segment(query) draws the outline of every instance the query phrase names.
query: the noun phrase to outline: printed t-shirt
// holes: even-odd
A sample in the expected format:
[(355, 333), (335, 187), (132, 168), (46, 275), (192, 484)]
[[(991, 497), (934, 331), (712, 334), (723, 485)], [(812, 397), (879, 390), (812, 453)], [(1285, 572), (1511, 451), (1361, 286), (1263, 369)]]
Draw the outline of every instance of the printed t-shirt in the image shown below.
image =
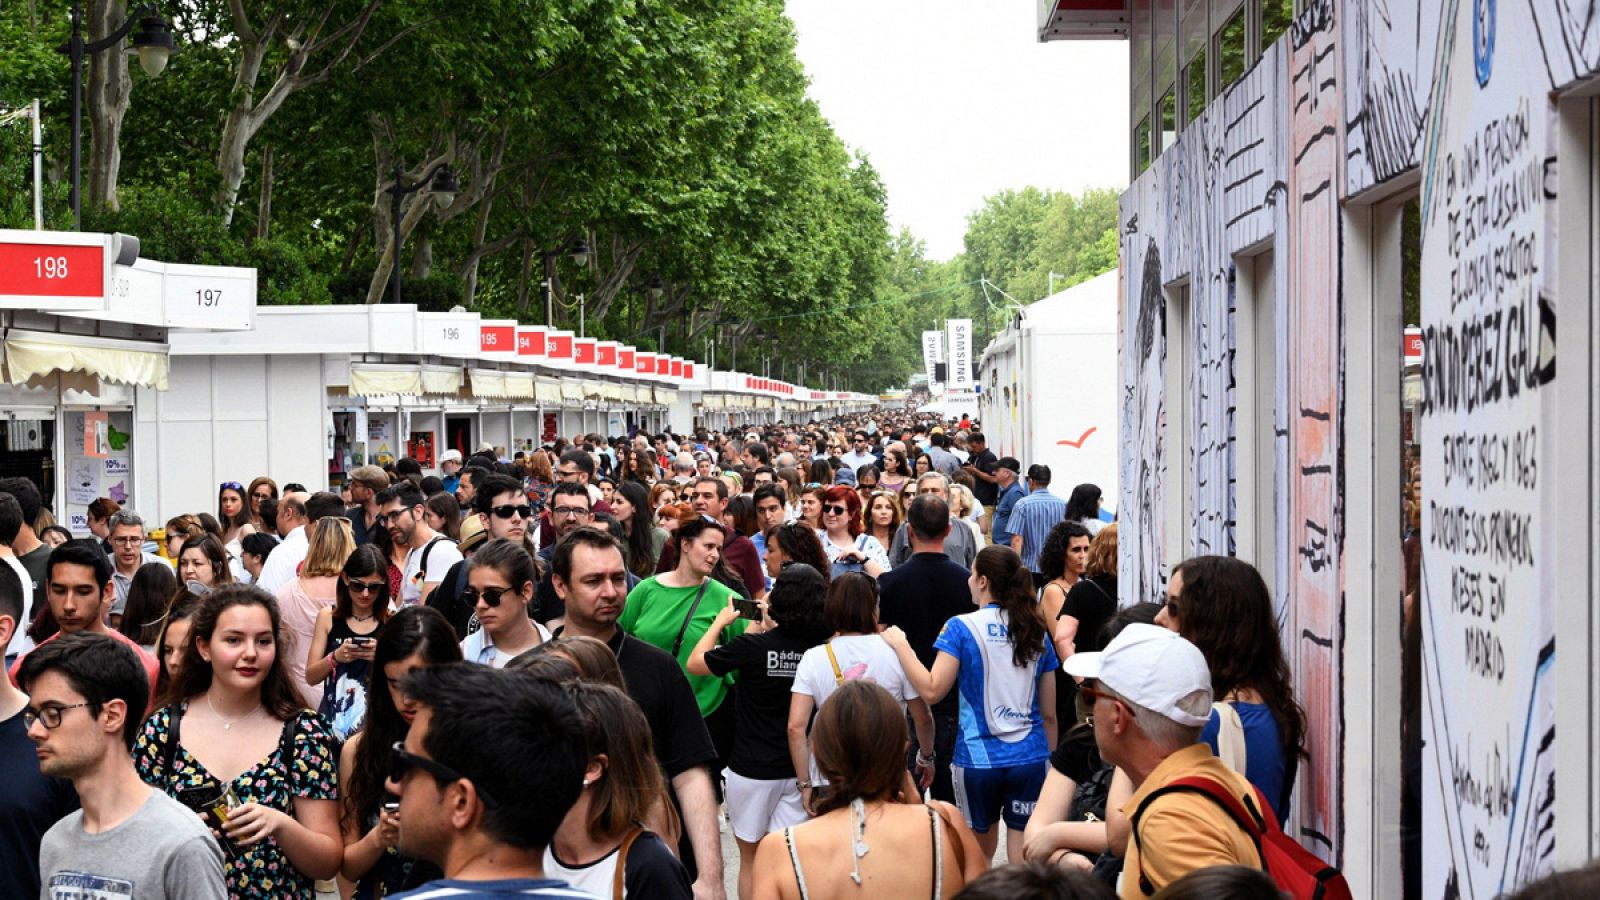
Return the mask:
[[(464, 559), (456, 543), (440, 536), (420, 546), (412, 549), (408, 552), (402, 575), (401, 600), (404, 606), (413, 606), (421, 601), (424, 583), (440, 583), (451, 567)], [(427, 571), (421, 571), (422, 560), (425, 553), (427, 557)], [(427, 549), (431, 545), (431, 551)]]
[(750, 779), (771, 780), (793, 778), (793, 765), (789, 755), (786, 725), (795, 676), (802, 658), (811, 645), (778, 629), (762, 633), (748, 633), (710, 651), (704, 658), (708, 669), (715, 675), (737, 674), (740, 687), (735, 699), (736, 735), (729, 761), (729, 768), (736, 773)]
[(1038, 702), (1037, 685), (1041, 674), (1052, 672), (1059, 666), (1051, 640), (1041, 641), (1042, 652), (1025, 667), (1016, 667), (1004, 612), (996, 605), (950, 619), (934, 644), (936, 650), (954, 657), (960, 664), (957, 685), (960, 696), (960, 731), (953, 760), (958, 766), (978, 768), (1002, 768), (1047, 760), (1050, 751)]
[(145, 802), (128, 818), (110, 829), (92, 834), (84, 831), (82, 810), (67, 815), (46, 833), (40, 848), (41, 898), (48, 900), (142, 900), (146, 897), (160, 897), (169, 900), (222, 900), (227, 896), (221, 850), (199, 816), (158, 790), (151, 790)]
[(827, 650), (832, 647), (841, 677), (846, 681), (861, 679), (869, 680), (883, 687), (901, 703), (918, 696), (908, 679), (893, 649), (877, 634), (865, 635), (842, 635), (806, 651), (797, 669), (792, 692), (812, 696), (818, 709), (840, 685)]

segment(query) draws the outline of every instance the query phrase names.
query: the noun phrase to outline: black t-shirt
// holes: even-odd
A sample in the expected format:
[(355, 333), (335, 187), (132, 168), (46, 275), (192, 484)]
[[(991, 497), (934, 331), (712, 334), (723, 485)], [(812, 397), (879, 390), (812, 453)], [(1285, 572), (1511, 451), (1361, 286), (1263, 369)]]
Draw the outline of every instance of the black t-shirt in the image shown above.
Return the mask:
[[(897, 626), (905, 632), (909, 644), (925, 667), (931, 669), (937, 655), (933, 644), (949, 618), (976, 610), (967, 582), (969, 571), (940, 552), (915, 553), (902, 564), (880, 576), (880, 622), (886, 626)], [(952, 690), (931, 709), (937, 714), (957, 714), (959, 709), (958, 691)]]
[(372, 542), (372, 530), (383, 527), (375, 518), (369, 529), (366, 510), (364, 506), (357, 505), (346, 509), (345, 515), (350, 521), (355, 542), (358, 547)]
[[(973, 494), (976, 499), (986, 507), (992, 507), (998, 501), (998, 484), (980, 479), (974, 478)], [(983, 452), (971, 456), (970, 462), (978, 471), (992, 476), (998, 468), (998, 460), (994, 453), (986, 448)]]
[[(692, 884), (684, 865), (656, 834), (645, 832), (631, 846), (625, 860), (620, 861), (624, 867), (623, 884), (624, 896), (636, 898), (662, 898), (666, 900), (689, 900), (692, 896)], [(562, 860), (552, 844), (549, 850), (559, 864), (580, 873), (612, 858), (616, 851), (586, 866), (573, 866)]]
[(40, 774), (34, 743), (27, 736), (20, 711), (0, 723), (0, 772), (5, 773), (5, 789), (0, 792), (0, 898), (32, 898), (40, 895), (39, 850), (44, 833), (62, 817), (78, 808), (79, 801), (70, 781)]
[(1066, 594), (1058, 617), (1071, 615), (1078, 620), (1078, 628), (1074, 642), (1075, 652), (1097, 652), (1103, 650), (1104, 644), (1101, 633), (1105, 625), (1117, 611), (1117, 578), (1111, 575), (1083, 577)]
[(706, 654), (705, 661), (712, 674), (720, 676), (737, 671), (739, 688), (735, 695), (736, 736), (729, 759), (729, 769), (744, 777), (762, 780), (773, 780), (793, 777), (794, 772), (787, 741), (787, 721), (795, 673), (803, 653), (813, 645), (779, 631), (744, 634)]
[(686, 676), (677, 661), (665, 652), (618, 629), (607, 644), (616, 656), (630, 696), (638, 703), (651, 728), (656, 757), (669, 779), (689, 769), (714, 763), (717, 754)]
[(459, 639), (463, 639), (469, 634), (469, 627), (474, 611), (473, 607), (465, 602), (461, 596), (461, 589), (467, 584), (463, 576), (469, 564), (469, 560), (463, 559), (448, 570), (425, 602), (426, 606), (436, 609), (446, 616)]
[[(16, 558), (29, 574), (34, 583), (34, 602), (30, 614), (36, 618), (47, 606), (48, 602), (46, 590), (46, 584), (48, 576), (49, 561), (53, 548), (42, 542), (38, 547), (26, 554), (19, 554)], [(25, 632), (32, 623), (18, 623), (17, 630)]]

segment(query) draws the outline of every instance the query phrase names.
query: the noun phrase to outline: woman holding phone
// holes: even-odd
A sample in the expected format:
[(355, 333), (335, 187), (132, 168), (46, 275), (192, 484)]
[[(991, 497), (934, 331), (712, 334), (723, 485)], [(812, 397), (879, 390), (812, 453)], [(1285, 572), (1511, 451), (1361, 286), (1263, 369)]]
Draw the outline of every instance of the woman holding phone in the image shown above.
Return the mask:
[[(374, 900), (419, 886), (442, 875), (437, 866), (398, 853), (398, 812), (384, 786), (388, 773), (389, 748), (404, 740), (419, 707), (397, 687), (411, 670), (462, 660), (454, 630), (441, 612), (423, 605), (400, 610), (379, 629), (371, 664), (373, 681), (367, 717), (358, 731), (344, 745), (339, 760), (340, 828), (344, 844), (340, 875), (355, 885), (354, 900)], [(378, 580), (364, 575), (363, 580)]]
[(307, 683), (324, 685), (319, 711), (329, 720), (340, 741), (345, 740), (360, 727), (367, 709), (367, 692), (377, 633), (388, 617), (388, 596), (387, 561), (380, 550), (369, 544), (358, 547), (349, 557), (337, 582), (335, 606), (318, 611), (305, 670)]

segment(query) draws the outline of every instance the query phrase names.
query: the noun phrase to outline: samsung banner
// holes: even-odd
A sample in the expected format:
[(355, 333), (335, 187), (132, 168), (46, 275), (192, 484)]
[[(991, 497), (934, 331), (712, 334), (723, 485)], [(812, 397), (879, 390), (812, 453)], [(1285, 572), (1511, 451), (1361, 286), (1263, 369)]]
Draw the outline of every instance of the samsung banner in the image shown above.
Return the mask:
[(924, 367), (929, 381), (930, 391), (937, 382), (936, 365), (943, 362), (943, 335), (940, 331), (932, 330), (922, 332)]
[(972, 323), (972, 319), (949, 319), (946, 324), (948, 355), (947, 378), (946, 387), (953, 390), (965, 390), (973, 387)]

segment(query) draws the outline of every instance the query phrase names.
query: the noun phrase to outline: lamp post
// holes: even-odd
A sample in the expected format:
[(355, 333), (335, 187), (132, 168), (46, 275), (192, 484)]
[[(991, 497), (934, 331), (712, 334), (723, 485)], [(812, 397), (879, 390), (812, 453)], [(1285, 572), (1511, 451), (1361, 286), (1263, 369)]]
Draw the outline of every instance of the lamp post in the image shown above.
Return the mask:
[(384, 190), (392, 197), (393, 236), (392, 246), (391, 290), (392, 303), (402, 303), (402, 291), (400, 271), (400, 254), (402, 238), (401, 217), (401, 202), (403, 197), (426, 188), (433, 194), (440, 208), (447, 206), (459, 191), (457, 180), (446, 163), (436, 164), (415, 182), (409, 185), (405, 184), (399, 163), (395, 164), (395, 179), (393, 184)]
[(169, 24), (159, 16), (153, 4), (143, 7), (105, 38), (91, 43), (84, 40), (81, 3), (73, 2), (71, 12), (71, 31), (69, 40), (55, 49), (69, 57), (72, 77), (71, 100), (71, 180), (70, 199), (76, 228), (81, 230), (81, 128), (83, 65), (86, 56), (117, 46), (136, 26), (140, 29), (132, 35), (131, 46), (138, 54), (141, 67), (151, 77), (159, 76), (164, 69), (175, 45)]
[[(553, 276), (552, 267), (554, 259), (562, 254), (562, 249), (541, 251), (544, 276), (541, 286), (544, 292), (546, 311), (545, 326), (554, 328), (553, 307)], [(585, 239), (580, 236), (571, 243), (564, 252), (571, 257), (574, 263), (581, 268), (587, 265), (591, 251)]]

